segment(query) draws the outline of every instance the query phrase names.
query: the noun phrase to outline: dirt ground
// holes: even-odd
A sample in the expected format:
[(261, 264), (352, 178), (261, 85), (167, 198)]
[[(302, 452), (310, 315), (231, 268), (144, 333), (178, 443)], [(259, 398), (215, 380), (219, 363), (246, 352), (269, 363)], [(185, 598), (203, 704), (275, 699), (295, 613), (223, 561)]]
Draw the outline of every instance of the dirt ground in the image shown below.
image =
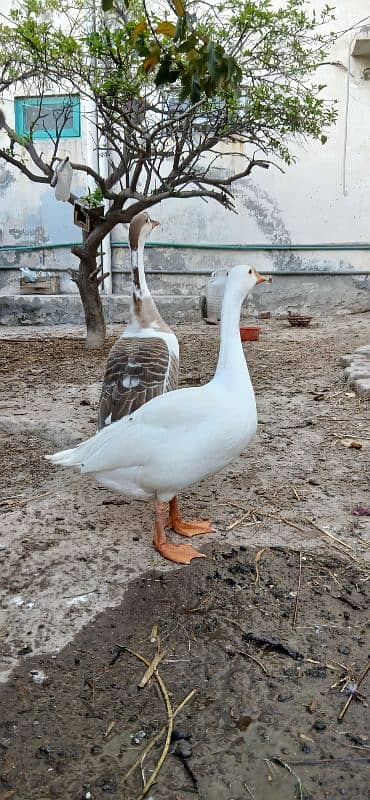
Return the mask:
[[(167, 718), (154, 678), (144, 690), (136, 687), (144, 668), (134, 656), (116, 649), (117, 642), (151, 659), (159, 642), (150, 644), (150, 631), (155, 624), (166, 652), (159, 670), (175, 707), (194, 687), (198, 691), (174, 722), (192, 741), (179, 739), (149, 794), (152, 800), (184, 800), (192, 794), (207, 800), (318, 798), (357, 800), (367, 797), (370, 750), (363, 697), (353, 700), (341, 725), (336, 719), (348, 696), (344, 679), (358, 679), (369, 659), (369, 641), (366, 637), (368, 582), (369, 517), (354, 515), (357, 506), (369, 504), (370, 450), (370, 406), (345, 386), (339, 357), (370, 341), (369, 314), (320, 319), (304, 330), (292, 330), (284, 320), (262, 321), (261, 341), (244, 345), (259, 408), (259, 430), (253, 445), (227, 470), (190, 489), (180, 498), (185, 515), (212, 518), (217, 531), (198, 542), (209, 558), (177, 571), (151, 549), (152, 509), (145, 503), (131, 502), (98, 487), (91, 480), (50, 466), (42, 456), (93, 434), (105, 353), (85, 353), (78, 331), (62, 329), (3, 329), (0, 334), (0, 448), (1, 452), (0, 591), (0, 707), (0, 798), (19, 800), (50, 798), (99, 800), (111, 796), (136, 800), (143, 784), (139, 768), (122, 784), (123, 775)], [(181, 346), (181, 383), (195, 385), (209, 379), (216, 363), (218, 331), (215, 327), (180, 325), (177, 330)], [(143, 764), (148, 781), (164, 742), (163, 737)], [(139, 745), (131, 737), (142, 729), (146, 736)], [(243, 631), (263, 638), (256, 642), (243, 638)], [(111, 330), (106, 352), (119, 332)], [(277, 643), (289, 646), (291, 652), (276, 650)], [(360, 690), (366, 695), (366, 678)]]

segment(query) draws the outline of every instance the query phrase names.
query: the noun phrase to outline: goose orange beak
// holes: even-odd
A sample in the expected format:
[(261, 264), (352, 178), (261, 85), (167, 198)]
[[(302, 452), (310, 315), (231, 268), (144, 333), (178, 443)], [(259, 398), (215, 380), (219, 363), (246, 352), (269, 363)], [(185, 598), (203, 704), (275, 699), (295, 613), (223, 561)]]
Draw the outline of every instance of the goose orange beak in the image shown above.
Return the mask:
[(273, 283), (272, 282), (272, 277), (270, 276), (264, 276), (260, 274), (256, 271), (256, 283), (259, 284), (265, 282)]

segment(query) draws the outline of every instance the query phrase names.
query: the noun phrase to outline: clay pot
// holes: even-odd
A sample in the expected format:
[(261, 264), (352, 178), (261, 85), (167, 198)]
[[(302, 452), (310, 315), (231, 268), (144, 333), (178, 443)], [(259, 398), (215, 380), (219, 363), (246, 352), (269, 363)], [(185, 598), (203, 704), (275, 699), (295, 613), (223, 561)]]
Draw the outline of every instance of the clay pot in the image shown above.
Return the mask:
[(246, 327), (240, 327), (240, 336), (242, 341), (259, 341), (260, 327), (256, 326), (248, 326)]
[(307, 327), (310, 323), (312, 319), (312, 317), (310, 316), (306, 316), (297, 314), (293, 314), (289, 312), (288, 313), (288, 320), (290, 325), (294, 327)]

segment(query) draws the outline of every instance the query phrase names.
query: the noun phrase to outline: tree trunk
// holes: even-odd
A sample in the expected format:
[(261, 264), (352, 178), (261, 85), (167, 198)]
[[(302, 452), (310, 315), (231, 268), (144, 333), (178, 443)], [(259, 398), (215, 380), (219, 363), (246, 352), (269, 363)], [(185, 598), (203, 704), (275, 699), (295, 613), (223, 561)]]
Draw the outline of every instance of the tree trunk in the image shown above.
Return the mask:
[(96, 257), (91, 257), (81, 258), (78, 272), (71, 270), (71, 275), (78, 287), (85, 314), (86, 327), (87, 331), (86, 338), (86, 349), (91, 350), (103, 347), (105, 340), (106, 328), (103, 311), (101, 297), (99, 293), (99, 285), (100, 281), (96, 269)]
[(87, 333), (86, 334), (86, 349), (91, 350), (103, 347), (105, 340), (106, 328), (101, 298), (99, 291), (98, 279), (96, 273), (92, 275), (96, 269), (96, 258), (89, 262), (83, 261), (80, 262), (78, 286), (84, 309)]

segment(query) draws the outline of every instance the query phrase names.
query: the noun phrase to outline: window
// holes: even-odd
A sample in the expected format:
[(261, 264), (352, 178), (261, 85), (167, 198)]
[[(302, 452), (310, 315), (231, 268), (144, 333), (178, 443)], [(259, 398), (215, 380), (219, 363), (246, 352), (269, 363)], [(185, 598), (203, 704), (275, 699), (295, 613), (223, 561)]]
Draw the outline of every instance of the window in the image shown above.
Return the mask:
[(28, 135), (32, 129), (32, 139), (46, 139), (56, 136), (59, 131), (61, 138), (74, 137), (80, 137), (80, 101), (78, 95), (54, 95), (56, 96), (33, 97), (24, 98), (24, 97), (15, 98), (15, 130), (20, 135)]

